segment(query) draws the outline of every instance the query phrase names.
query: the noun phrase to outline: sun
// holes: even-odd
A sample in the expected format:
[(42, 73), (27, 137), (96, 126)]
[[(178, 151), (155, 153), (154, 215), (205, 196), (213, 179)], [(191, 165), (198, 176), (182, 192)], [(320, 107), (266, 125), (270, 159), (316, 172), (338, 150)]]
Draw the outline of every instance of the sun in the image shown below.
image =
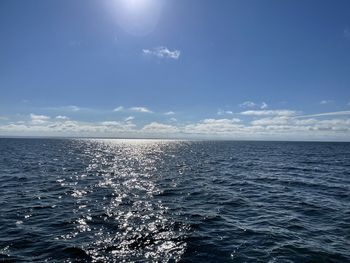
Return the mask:
[(120, 0), (121, 4), (122, 4), (126, 11), (133, 12), (141, 12), (145, 11), (152, 6), (154, 1), (150, 0)]
[(143, 36), (151, 33), (155, 28), (159, 20), (163, 4), (161, 0), (115, 0), (114, 5), (115, 14), (114, 14), (119, 25), (123, 30), (133, 35)]

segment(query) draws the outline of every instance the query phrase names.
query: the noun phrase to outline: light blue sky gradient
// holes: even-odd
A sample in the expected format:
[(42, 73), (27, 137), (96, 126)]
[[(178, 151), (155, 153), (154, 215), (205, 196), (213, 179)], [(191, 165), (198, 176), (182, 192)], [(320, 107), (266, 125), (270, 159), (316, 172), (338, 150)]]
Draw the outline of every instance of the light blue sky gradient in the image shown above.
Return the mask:
[(65, 0), (54, 1), (38, 0), (25, 1), (15, 0), (2, 0), (0, 4), (0, 135), (143, 137), (314, 140), (350, 140), (350, 2), (346, 0), (331, 1), (227, 0), (218, 1), (210, 0)]

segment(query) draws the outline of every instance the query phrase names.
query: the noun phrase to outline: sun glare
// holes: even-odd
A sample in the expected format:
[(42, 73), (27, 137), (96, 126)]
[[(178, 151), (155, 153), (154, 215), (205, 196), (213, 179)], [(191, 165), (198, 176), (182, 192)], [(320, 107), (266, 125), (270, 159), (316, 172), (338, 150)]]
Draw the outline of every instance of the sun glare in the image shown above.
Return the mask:
[(115, 11), (114, 16), (115, 16), (120, 27), (125, 31), (133, 35), (143, 36), (148, 34), (153, 31), (158, 22), (161, 13), (162, 5), (162, 1), (158, 0), (114, 0), (114, 9)]
[(140, 12), (144, 11), (152, 5), (154, 1), (150, 0), (121, 0), (121, 3), (127, 11), (132, 12)]

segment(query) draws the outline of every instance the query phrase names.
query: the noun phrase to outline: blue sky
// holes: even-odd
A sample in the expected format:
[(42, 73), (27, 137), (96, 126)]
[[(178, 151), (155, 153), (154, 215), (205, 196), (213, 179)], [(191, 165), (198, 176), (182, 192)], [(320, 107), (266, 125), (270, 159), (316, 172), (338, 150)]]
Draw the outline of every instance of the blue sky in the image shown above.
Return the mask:
[(316, 140), (350, 140), (350, 2), (346, 0), (332, 1), (224, 0), (220, 1), (208, 0), (66, 0), (55, 1), (35, 0), (29, 1), (3, 0), (0, 4), (0, 135), (135, 137), (257, 139)]

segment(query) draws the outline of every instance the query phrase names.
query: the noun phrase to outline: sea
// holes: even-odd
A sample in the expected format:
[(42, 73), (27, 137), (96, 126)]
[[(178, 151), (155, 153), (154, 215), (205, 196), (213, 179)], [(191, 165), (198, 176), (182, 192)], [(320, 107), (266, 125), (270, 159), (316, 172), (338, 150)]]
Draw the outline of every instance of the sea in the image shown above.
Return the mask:
[(1, 138), (0, 143), (0, 262), (270, 262), (350, 262), (350, 143), (314, 142), (212, 141), (159, 140)]

